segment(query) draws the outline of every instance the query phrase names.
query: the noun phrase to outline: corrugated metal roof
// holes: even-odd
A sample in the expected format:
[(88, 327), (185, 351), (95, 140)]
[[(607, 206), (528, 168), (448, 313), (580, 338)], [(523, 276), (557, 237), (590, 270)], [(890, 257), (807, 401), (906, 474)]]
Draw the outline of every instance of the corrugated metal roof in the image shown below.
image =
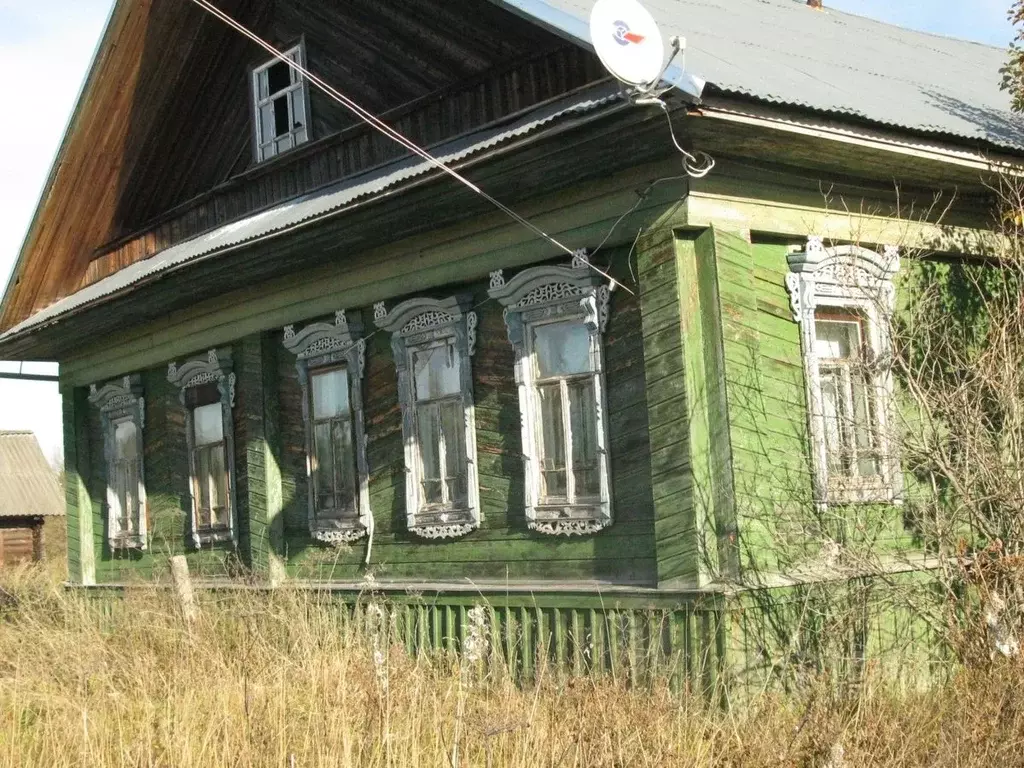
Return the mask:
[[(0, 335), (0, 343), (9, 338), (137, 283), (144, 279), (208, 254), (243, 244), (327, 215), (363, 198), (380, 193), (398, 184), (435, 170), (431, 164), (418, 158), (407, 158), (346, 180), (336, 185), (216, 229), (168, 248), (148, 259), (137, 262), (47, 307)], [(457, 164), (473, 155), (531, 133), (548, 124), (582, 115), (621, 98), (617, 87), (605, 84), (530, 112), (527, 116), (499, 128), (477, 132), (433, 148), (431, 154), (449, 165)]]
[[(1010, 111), (1010, 97), (1000, 89), (1000, 68), (1006, 61), (1005, 49), (896, 27), (858, 16), (825, 8), (820, 11), (808, 7), (803, 0), (642, 0), (661, 26), (664, 36), (681, 35), (687, 40), (686, 71), (720, 90), (764, 101), (856, 117), (878, 124), (981, 141), (1014, 150), (1024, 150), (1024, 119)], [(494, 0), (546, 24), (583, 43), (590, 44), (588, 21), (594, 0)]]
[(46, 460), (34, 433), (25, 431), (1, 431), (0, 436), (0, 517), (41, 516), (64, 515), (64, 504), (56, 473)]

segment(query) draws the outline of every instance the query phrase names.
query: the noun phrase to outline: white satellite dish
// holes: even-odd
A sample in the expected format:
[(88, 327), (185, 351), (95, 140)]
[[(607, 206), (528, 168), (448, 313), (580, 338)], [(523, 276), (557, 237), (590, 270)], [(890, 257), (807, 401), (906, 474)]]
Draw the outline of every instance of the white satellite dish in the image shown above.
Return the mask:
[(658, 25), (649, 12), (636, 0), (598, 0), (592, 11), (590, 25), (592, 43), (602, 63), (615, 78), (634, 86), (650, 86), (662, 75), (665, 56), (664, 42)]

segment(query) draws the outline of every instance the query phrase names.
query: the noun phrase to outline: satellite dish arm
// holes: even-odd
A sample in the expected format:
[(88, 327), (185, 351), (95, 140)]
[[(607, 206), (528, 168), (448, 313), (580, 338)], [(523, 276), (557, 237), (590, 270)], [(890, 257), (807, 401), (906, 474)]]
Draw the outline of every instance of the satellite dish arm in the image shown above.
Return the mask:
[(676, 87), (699, 102), (706, 82), (704, 79), (685, 71), (685, 61), (676, 64), (676, 58), (684, 54), (686, 46), (685, 38), (674, 36), (670, 40), (672, 51), (670, 57), (657, 81), (651, 86), (664, 88), (663, 93)]

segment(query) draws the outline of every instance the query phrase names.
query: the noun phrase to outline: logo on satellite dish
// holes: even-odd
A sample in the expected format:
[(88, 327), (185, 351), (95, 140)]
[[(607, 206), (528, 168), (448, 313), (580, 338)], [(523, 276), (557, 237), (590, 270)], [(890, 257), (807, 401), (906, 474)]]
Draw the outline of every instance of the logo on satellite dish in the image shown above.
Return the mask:
[(628, 24), (623, 21), (615, 21), (613, 24), (613, 38), (615, 42), (622, 46), (627, 46), (633, 44), (641, 44), (646, 38), (645, 36), (632, 32)]

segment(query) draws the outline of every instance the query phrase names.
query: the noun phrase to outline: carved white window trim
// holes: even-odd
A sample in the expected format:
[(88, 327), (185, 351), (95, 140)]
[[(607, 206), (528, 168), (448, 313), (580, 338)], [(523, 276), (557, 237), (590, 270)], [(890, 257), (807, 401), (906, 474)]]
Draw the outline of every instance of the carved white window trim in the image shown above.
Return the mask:
[[(510, 340), (515, 350), (515, 376), (519, 392), (524, 468), (527, 480), (525, 492), (527, 524), (529, 528), (540, 533), (565, 536), (594, 534), (613, 524), (608, 446), (607, 399), (604, 366), (603, 337), (609, 318), (610, 289), (591, 268), (584, 254), (578, 253), (570, 266), (542, 266), (523, 270), (506, 282), (501, 271), (492, 273), (489, 294), (505, 307), (505, 318)], [(599, 503), (547, 506), (539, 505), (541, 482), (537, 431), (540, 409), (533, 383), (534, 371), (529, 330), (533, 326), (547, 322), (573, 320), (583, 323), (589, 331), (591, 356), (594, 372), (600, 491)]]
[[(898, 247), (886, 245), (881, 253), (853, 245), (826, 247), (821, 237), (811, 236), (804, 250), (788, 254), (789, 274), (785, 277), (794, 321), (799, 324), (804, 368), (815, 504), (822, 510), (829, 504), (868, 503), (901, 503), (902, 479), (898, 450), (891, 432), (891, 408), (893, 393), (891, 358), (890, 321), (895, 304), (894, 278), (900, 267)], [(816, 311), (820, 306), (854, 310), (867, 318), (869, 346), (875, 357), (874, 388), (879, 394), (876, 410), (880, 453), (885, 459), (876, 482), (843, 487), (830, 483), (819, 365), (815, 352), (816, 331)]]
[[(179, 366), (174, 361), (168, 365), (167, 381), (179, 389), (179, 400), (185, 413), (186, 446), (189, 468), (190, 525), (192, 541), (197, 549), (205, 545), (226, 542), (238, 544), (236, 483), (234, 449), (233, 409), (235, 404), (236, 375), (232, 369), (231, 349), (209, 350), (205, 357), (192, 359)], [(227, 468), (229, 514), (227, 529), (200, 529), (198, 525), (198, 501), (194, 496), (194, 481), (197, 476), (197, 469), (194, 465), (194, 430), (192, 409), (186, 406), (186, 393), (188, 389), (215, 382), (219, 391), (225, 447), (225, 461)]]
[[(363, 328), (360, 316), (355, 313), (351, 318), (342, 310), (335, 314), (335, 324), (322, 323), (310, 324), (297, 333), (292, 325), (284, 328), (284, 347), (297, 357), (296, 367), (302, 392), (306, 447), (306, 465), (308, 484), (308, 517), (310, 534), (316, 540), (329, 544), (352, 543), (366, 536), (372, 525), (369, 491), (369, 472), (362, 386), (365, 370), (366, 341), (362, 338)], [(359, 515), (352, 519), (318, 519), (314, 488), (313, 463), (315, 454), (311, 390), (311, 378), (319, 369), (332, 368), (343, 364), (348, 378), (357, 479), (354, 507)]]
[[(412, 533), (426, 539), (445, 539), (463, 536), (478, 528), (481, 521), (478, 485), (477, 454), (471, 359), (475, 352), (478, 320), (477, 314), (470, 310), (471, 298), (466, 295), (440, 300), (416, 298), (403, 302), (388, 312), (380, 302), (375, 307), (375, 323), (381, 329), (392, 334), (392, 346), (398, 377), (399, 399), (402, 411), (405, 453), (407, 526)], [(444, 509), (436, 511), (421, 511), (421, 482), (417, 443), (415, 380), (412, 368), (412, 356), (415, 351), (439, 341), (452, 341), (460, 360), (461, 389), (465, 432), (467, 501), (465, 509)]]
[[(146, 550), (148, 546), (148, 514), (144, 472), (144, 446), (145, 404), (140, 375), (126, 376), (118, 382), (111, 382), (99, 389), (95, 384), (90, 387), (89, 401), (99, 409), (104, 443), (104, 454), (107, 480), (106, 509), (108, 532), (108, 542), (111, 550), (132, 549)], [(114, 472), (114, 462), (116, 455), (116, 429), (118, 424), (129, 420), (135, 425), (138, 444), (138, 509), (135, 521), (135, 532), (120, 530), (120, 501), (111, 482)]]

